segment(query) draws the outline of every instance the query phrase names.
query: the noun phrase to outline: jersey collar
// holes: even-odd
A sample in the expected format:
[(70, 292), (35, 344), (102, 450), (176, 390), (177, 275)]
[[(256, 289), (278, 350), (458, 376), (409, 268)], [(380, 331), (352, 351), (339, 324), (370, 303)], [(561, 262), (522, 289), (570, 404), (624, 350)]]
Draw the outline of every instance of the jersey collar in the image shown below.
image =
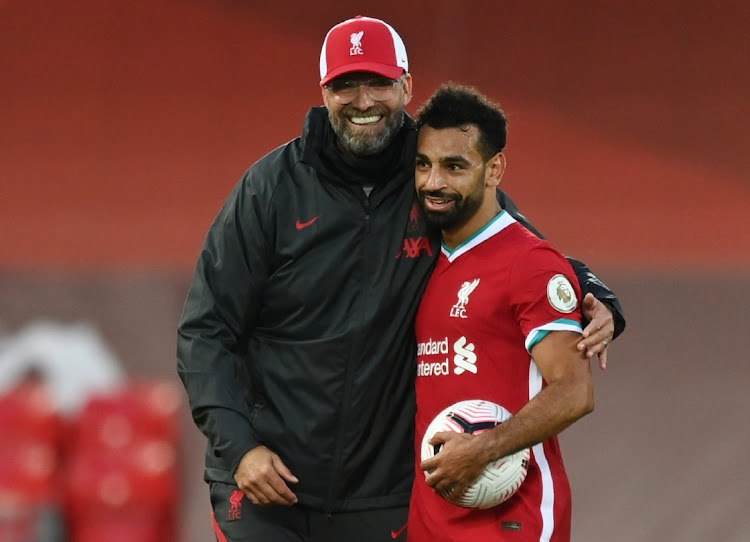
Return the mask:
[(452, 262), (461, 255), (467, 252), (498, 233), (517, 221), (511, 215), (504, 210), (501, 212), (471, 236), (452, 250), (446, 246), (444, 242), (441, 242), (441, 252)]

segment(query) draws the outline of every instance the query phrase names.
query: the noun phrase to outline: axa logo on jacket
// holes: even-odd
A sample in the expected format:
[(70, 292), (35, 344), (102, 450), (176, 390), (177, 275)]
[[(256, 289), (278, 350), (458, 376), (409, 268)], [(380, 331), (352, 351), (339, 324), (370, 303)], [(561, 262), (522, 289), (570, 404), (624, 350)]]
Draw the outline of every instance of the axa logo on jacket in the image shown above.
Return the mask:
[(433, 252), (429, 237), (423, 236), (425, 224), (418, 203), (414, 202), (411, 207), (406, 231), (407, 235), (404, 237), (402, 246), (395, 256), (397, 258), (418, 258), (422, 256), (433, 256)]
[(423, 236), (418, 237), (408, 237), (404, 238), (402, 247), (396, 255), (397, 259), (402, 257), (407, 258), (418, 258), (422, 256), (432, 256), (433, 252), (428, 238)]

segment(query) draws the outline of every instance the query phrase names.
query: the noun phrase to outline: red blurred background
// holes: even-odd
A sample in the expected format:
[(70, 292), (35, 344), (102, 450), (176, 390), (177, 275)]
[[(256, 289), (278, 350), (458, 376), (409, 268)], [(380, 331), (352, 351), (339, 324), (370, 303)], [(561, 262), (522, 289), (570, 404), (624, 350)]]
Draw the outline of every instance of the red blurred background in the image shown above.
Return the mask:
[[(749, 531), (750, 479), (741, 468), (750, 439), (744, 414), (750, 409), (748, 356), (744, 347), (750, 301), (750, 185), (749, 36), (750, 8), (745, 2), (596, 2), (396, 1), (362, 2), (354, 6), (330, 1), (270, 3), (234, 0), (70, 1), (0, 0), (0, 324), (11, 334), (36, 318), (95, 322), (131, 377), (173, 380), (175, 328), (192, 268), (208, 226), (235, 182), (255, 159), (299, 134), (306, 109), (320, 103), (318, 56), (327, 28), (357, 13), (386, 19), (406, 42), (415, 89), (412, 113), (442, 80), (473, 84), (502, 104), (510, 119), (507, 172), (502, 184), (532, 221), (562, 250), (587, 262), (620, 296), (629, 320), (627, 333), (613, 345), (608, 372), (597, 374), (597, 411), (562, 435), (574, 491), (574, 539), (580, 541), (744, 541)], [(180, 541), (210, 540), (207, 491), (201, 480), (202, 439), (184, 409)]]

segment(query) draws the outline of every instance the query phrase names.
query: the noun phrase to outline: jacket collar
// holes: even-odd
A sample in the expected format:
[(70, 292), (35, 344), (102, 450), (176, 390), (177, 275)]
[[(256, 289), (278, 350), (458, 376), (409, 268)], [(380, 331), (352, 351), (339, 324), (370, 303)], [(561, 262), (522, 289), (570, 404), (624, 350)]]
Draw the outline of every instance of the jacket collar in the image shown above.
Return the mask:
[[(339, 182), (362, 182), (362, 179), (350, 178), (354, 176), (335, 165), (347, 160), (326, 160), (323, 156), (335, 154), (343, 155), (336, 145), (335, 135), (329, 121), (327, 108), (319, 106), (310, 109), (305, 119), (301, 141), (302, 149), (301, 161), (314, 169), (320, 177), (330, 181)], [(413, 167), (416, 148), (416, 124), (409, 115), (405, 114), (404, 124), (386, 153), (392, 153), (396, 158), (390, 173), (383, 172), (387, 177), (377, 184), (391, 184), (396, 181), (399, 185), (406, 179), (413, 183)]]

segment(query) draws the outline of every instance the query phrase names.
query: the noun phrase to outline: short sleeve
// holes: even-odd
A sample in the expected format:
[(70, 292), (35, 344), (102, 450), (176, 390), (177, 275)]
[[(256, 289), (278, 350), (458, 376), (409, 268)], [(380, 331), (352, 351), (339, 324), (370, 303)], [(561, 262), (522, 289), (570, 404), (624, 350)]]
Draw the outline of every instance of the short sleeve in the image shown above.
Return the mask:
[(551, 331), (567, 330), (582, 333), (580, 304), (581, 293), (577, 278), (569, 262), (546, 242), (540, 241), (518, 257), (509, 275), (511, 290), (511, 304), (524, 336), (526, 350), (529, 351)]

